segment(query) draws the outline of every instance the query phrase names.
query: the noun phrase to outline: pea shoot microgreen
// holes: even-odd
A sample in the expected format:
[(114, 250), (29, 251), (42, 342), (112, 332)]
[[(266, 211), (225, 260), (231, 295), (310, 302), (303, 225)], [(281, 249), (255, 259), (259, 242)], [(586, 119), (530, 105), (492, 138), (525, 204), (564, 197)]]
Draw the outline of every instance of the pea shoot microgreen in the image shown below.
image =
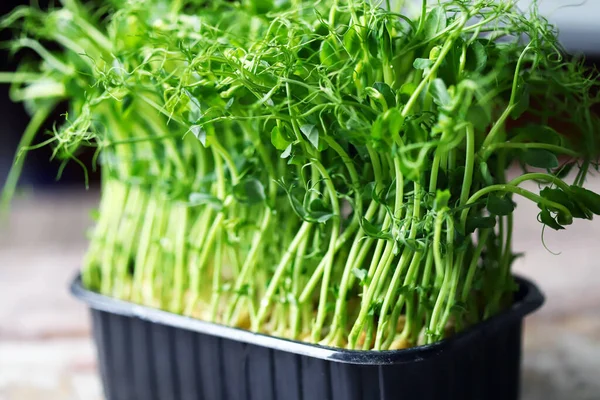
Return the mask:
[[(538, 221), (546, 228), (561, 230), (578, 218), (589, 219), (600, 213), (600, 196), (582, 187), (597, 155), (600, 121), (589, 109), (599, 102), (597, 73), (562, 52), (553, 27), (533, 9), (528, 14), (518, 10), (514, 1), (451, 0), (424, 6), (414, 15), (403, 15), (398, 4), (379, 5), (365, 0), (277, 1), (62, 0), (62, 6), (43, 11), (34, 7), (20, 7), (3, 19), (0, 26), (18, 31), (11, 48), (35, 56), (15, 73), (0, 73), (0, 82), (11, 83), (13, 100), (24, 102), (34, 115), (21, 143), (21, 151), (31, 149), (35, 134), (57, 103), (67, 102), (70, 109), (64, 123), (42, 142), (53, 146), (55, 157), (76, 161), (81, 148), (95, 146), (102, 169), (102, 200), (82, 274), (86, 287), (104, 294), (220, 323), (299, 340), (354, 349), (380, 350), (432, 343), (497, 313), (510, 302), (514, 286), (511, 276), (514, 198), (519, 195), (539, 205)], [(5, 205), (12, 197), (23, 157), (16, 164), (2, 193)], [(524, 173), (509, 181), (504, 171), (513, 163), (521, 163)], [(537, 194), (520, 186), (524, 181), (538, 181), (544, 186)], [(579, 171), (573, 183), (563, 181), (569, 167)]]

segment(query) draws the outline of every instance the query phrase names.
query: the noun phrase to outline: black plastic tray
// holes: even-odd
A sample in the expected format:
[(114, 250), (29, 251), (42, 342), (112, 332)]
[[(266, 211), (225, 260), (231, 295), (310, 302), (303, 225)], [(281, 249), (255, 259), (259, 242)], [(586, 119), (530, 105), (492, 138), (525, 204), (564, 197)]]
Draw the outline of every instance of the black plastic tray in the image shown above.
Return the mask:
[(102, 380), (107, 400), (376, 400), (515, 400), (519, 397), (522, 321), (525, 316), (541, 306), (544, 299), (537, 287), (525, 279), (517, 278), (520, 289), (511, 308), (463, 333), (439, 343), (410, 349), (377, 352), (337, 349), (282, 339), (206, 322), (114, 299), (86, 290), (77, 276), (71, 286), (72, 293), (90, 306)]

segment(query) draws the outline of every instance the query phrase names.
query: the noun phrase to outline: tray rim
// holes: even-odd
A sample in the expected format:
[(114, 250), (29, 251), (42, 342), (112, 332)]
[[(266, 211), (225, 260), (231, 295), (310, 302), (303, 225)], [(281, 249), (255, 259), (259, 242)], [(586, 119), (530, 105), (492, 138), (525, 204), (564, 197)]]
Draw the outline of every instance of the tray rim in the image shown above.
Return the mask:
[(519, 289), (516, 300), (511, 307), (488, 319), (452, 337), (433, 344), (419, 346), (407, 349), (378, 351), (372, 350), (353, 350), (330, 347), (287, 339), (218, 324), (176, 314), (166, 311), (117, 299), (85, 289), (82, 283), (80, 274), (77, 274), (70, 284), (70, 292), (75, 297), (88, 305), (91, 309), (143, 320), (154, 323), (264, 347), (310, 357), (343, 363), (359, 365), (388, 365), (422, 361), (465, 346), (476, 337), (489, 331), (522, 319), (529, 314), (541, 307), (545, 299), (538, 287), (531, 281), (519, 276), (515, 276)]

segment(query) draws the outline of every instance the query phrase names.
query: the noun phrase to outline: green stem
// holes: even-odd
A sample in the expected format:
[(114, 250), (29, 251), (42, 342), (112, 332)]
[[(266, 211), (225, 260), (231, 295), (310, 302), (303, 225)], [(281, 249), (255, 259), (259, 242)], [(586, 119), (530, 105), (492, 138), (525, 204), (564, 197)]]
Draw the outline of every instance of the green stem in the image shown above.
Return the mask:
[(570, 189), (569, 185), (567, 184), (561, 179), (553, 175), (545, 173), (527, 173), (515, 178), (508, 183), (515, 186), (517, 186), (526, 181), (534, 180), (545, 181), (555, 185), (564, 191), (568, 192)]
[[(144, 213), (144, 223), (139, 238), (137, 253), (135, 257), (134, 281), (133, 286), (131, 301), (138, 303), (142, 301), (141, 295), (143, 292), (143, 286), (146, 268), (146, 260), (148, 256), (152, 236), (152, 232), (155, 222), (157, 207), (157, 202), (155, 198), (154, 193), (150, 193), (149, 196), (148, 204)], [(105, 191), (103, 197), (108, 195)], [(100, 212), (102, 216), (102, 210)]]
[[(420, 264), (422, 254), (418, 252), (414, 253), (407, 247), (405, 247), (397, 268), (388, 287), (388, 290), (382, 307), (380, 324), (378, 328), (375, 347), (377, 349), (381, 349), (383, 337), (385, 331), (387, 314), (392, 298), (396, 295), (397, 287), (400, 281), (401, 276), (410, 260), (410, 266), (404, 281), (405, 286), (412, 283), (417, 268)], [(414, 181), (412, 215), (406, 218), (411, 224), (409, 239), (414, 240), (417, 234), (417, 227), (418, 223), (421, 219), (421, 203), (422, 193), (420, 184)], [(400, 311), (401, 305), (405, 298), (405, 296), (401, 294), (397, 300), (396, 305), (392, 311), (392, 321), (389, 325), (389, 329), (394, 328), (398, 318), (396, 310)], [(388, 336), (393, 339), (393, 332)], [(401, 176), (399, 168), (396, 173)]]
[[(409, 295), (402, 294), (399, 298), (394, 308), (392, 315), (392, 320), (396, 325), (404, 302), (408, 300), (409, 296), (413, 296), (413, 291), (417, 283), (418, 274), (422, 259), (423, 259), (423, 253), (416, 253), (412, 261), (403, 284), (405, 286), (409, 287), (410, 290)], [(417, 315), (412, 317), (407, 314), (405, 325), (401, 334), (401, 337), (408, 339), (412, 332), (413, 328), (417, 323), (417, 321), (419, 314), (418, 309), (414, 311)], [(424, 275), (430, 273), (433, 262), (433, 254), (430, 250), (427, 255), (427, 259), (425, 261)], [(391, 331), (383, 347), (385, 349), (389, 348), (394, 338), (393, 331), (394, 326), (393, 324), (389, 326)], [(423, 286), (427, 284), (429, 278), (423, 280)], [(421, 305), (419, 304), (413, 308), (416, 308)]]
[(319, 171), (324, 180), (330, 199), (334, 216), (332, 220), (333, 227), (330, 236), (330, 241), (328, 250), (325, 256), (327, 260), (324, 271), (322, 281), (316, 322), (313, 328), (312, 336), (314, 341), (317, 342), (320, 340), (321, 332), (326, 315), (327, 300), (335, 252), (336, 241), (339, 234), (341, 213), (336, 191), (328, 172), (318, 160), (312, 159), (312, 163)]
[(402, 111), (402, 116), (407, 117), (413, 107), (419, 96), (429, 82), (430, 78), (435, 74), (443, 62), (445, 57), (451, 49), (454, 43), (454, 38), (450, 37), (446, 42), (440, 52), (436, 61), (432, 66), (425, 77), (421, 81), (407, 102)]
[(183, 311), (182, 306), (184, 295), (184, 289), (185, 283), (187, 280), (185, 274), (185, 262), (187, 258), (187, 247), (186, 238), (188, 222), (188, 211), (186, 206), (181, 204), (176, 204), (174, 207), (174, 214), (176, 226), (176, 231), (174, 240), (175, 254), (174, 277), (173, 294), (171, 306), (170, 308), (172, 312), (179, 314)]
[[(307, 302), (316, 286), (323, 273), (327, 259), (323, 258), (319, 263), (301, 293), (299, 299), (300, 303), (304, 303)], [(335, 245), (335, 252), (338, 252), (346, 242), (348, 239), (355, 231), (358, 226), (358, 222), (355, 224), (351, 224), (338, 238)]]
[(541, 149), (548, 150), (555, 153), (567, 155), (573, 157), (580, 157), (580, 154), (578, 152), (561, 146), (543, 143), (525, 143), (503, 142), (491, 143), (487, 148), (482, 148), (483, 152), (481, 157), (483, 161), (486, 161), (496, 150), (501, 149), (519, 149), (523, 150), (532, 149)]
[[(340, 339), (339, 335), (345, 323), (346, 313), (347, 295), (352, 274), (354, 268), (360, 269), (362, 261), (365, 255), (359, 256), (363, 250), (364, 247), (360, 245), (365, 238), (363, 230), (359, 229), (352, 244), (344, 269), (340, 283), (339, 295), (336, 301), (334, 315), (331, 326), (331, 340), (335, 342)], [(372, 201), (364, 217), (370, 220), (377, 209), (377, 203)], [(372, 239), (368, 238), (365, 240), (372, 244)]]
[[(369, 316), (368, 320), (366, 322), (366, 326), (365, 339), (362, 348), (364, 350), (371, 350), (374, 335), (375, 325), (374, 320), (374, 316)], [(349, 348), (355, 349), (355, 346)]]
[(144, 303), (154, 305), (157, 298), (156, 293), (156, 287), (157, 283), (156, 274), (156, 269), (159, 263), (162, 252), (161, 240), (163, 239), (168, 221), (166, 209), (168, 204), (168, 202), (162, 193), (161, 193), (159, 198), (156, 217), (156, 221), (154, 225), (153, 234), (151, 240), (151, 246), (147, 257), (145, 266), (146, 270), (147, 290), (145, 290), (143, 295)]
[(486, 148), (492, 143), (493, 143), (501, 127), (503, 127), (504, 123), (516, 105), (515, 100), (517, 93), (518, 85), (520, 81), (519, 76), (522, 64), (523, 63), (525, 54), (531, 49), (531, 43), (529, 43), (522, 52), (518, 59), (514, 74), (510, 100), (509, 99), (509, 104), (503, 113), (500, 117), (496, 122), (484, 140), (482, 145), (482, 149)]
[(77, 25), (81, 28), (80, 31), (82, 32), (100, 46), (104, 52), (108, 54), (112, 53), (112, 44), (108, 38), (103, 34), (92, 24), (91, 24), (85, 19), (81, 17), (74, 13), (74, 19)]
[(212, 322), (216, 322), (217, 315), (219, 307), (219, 303), (221, 291), (222, 268), (223, 260), (223, 238), (224, 232), (220, 229), (216, 236), (215, 248), (214, 267), (212, 272), (213, 276), (212, 288), (211, 305), (211, 315), (210, 319)]
[(235, 163), (228, 152), (224, 148), (217, 139), (216, 137), (212, 136), (208, 138), (211, 148), (213, 148), (213, 152), (215, 163), (219, 157), (219, 156), (223, 159), (231, 175), (231, 184), (236, 185), (239, 181), (239, 174), (235, 165)]
[[(8, 210), (11, 201), (14, 196), (18, 182), (20, 176), (23, 168), (25, 156), (21, 154), (18, 149), (13, 163), (4, 185), (2, 189), (2, 193), (0, 199), (0, 214), (5, 214)], [(20, 149), (29, 147), (33, 141), (36, 135), (54, 107), (54, 103), (49, 105), (42, 107), (36, 111), (26, 128), (24, 132), (17, 148)]]
[[(103, 253), (101, 279), (101, 293), (107, 295), (112, 295), (113, 285), (115, 257), (115, 251), (117, 236), (116, 234), (111, 234), (106, 238), (106, 242)], [(117, 232), (122, 218), (123, 206), (127, 202), (128, 192), (127, 188), (123, 186), (119, 181), (113, 180), (109, 191), (115, 196), (111, 196), (111, 210), (114, 210), (110, 216), (108, 224), (108, 232)]]
[[(472, 204), (485, 195), (497, 191), (514, 193), (526, 198), (538, 204), (542, 204), (553, 209), (559, 210), (566, 215), (571, 215), (570, 211), (563, 205), (546, 199), (531, 192), (513, 185), (509, 183), (510, 184), (502, 184), (492, 185), (481, 189), (470, 197), (466, 204), (467, 205)], [(465, 226), (466, 221), (470, 207), (463, 210), (461, 217), (461, 225)]]
[[(411, 250), (405, 248), (401, 256), (388, 287), (382, 306), (380, 316), (380, 320), (377, 328), (375, 344), (374, 350), (381, 350), (382, 346), (383, 336), (387, 329), (389, 324), (394, 324), (397, 322), (393, 320), (390, 322), (387, 316), (391, 301), (395, 298), (398, 290), (398, 286), (401, 280), (401, 277), (404, 273), (406, 268), (412, 260), (411, 266), (420, 261), (420, 257), (419, 253), (414, 254)], [(400, 297), (404, 297), (401, 294)]]
[(39, 73), (17, 72), (0, 72), (0, 83), (11, 83), (15, 84), (20, 83), (32, 83), (40, 80), (45, 76)]
[(513, 224), (513, 215), (511, 214), (507, 216), (507, 223), (505, 245), (502, 251), (502, 256), (500, 262), (500, 270), (498, 274), (499, 281), (498, 285), (485, 309), (484, 318), (487, 319), (496, 313), (500, 307), (500, 302), (502, 295), (506, 293), (507, 281), (510, 277), (510, 266), (511, 248)]
[(301, 309), (302, 305), (299, 300), (300, 286), (304, 266), (304, 262), (308, 241), (306, 237), (300, 244), (293, 264), (292, 289), (292, 293), (295, 301), (292, 306), (292, 310), (290, 314), (290, 321), (291, 339), (296, 340), (300, 333)]
[(146, 206), (145, 195), (143, 197), (139, 187), (133, 186), (129, 188), (129, 193), (127, 197), (127, 203), (123, 205), (124, 211), (118, 230), (114, 233), (117, 237), (117, 241), (120, 245), (117, 251), (117, 256), (114, 261), (116, 272), (115, 287), (114, 292), (116, 298), (124, 299), (128, 299), (126, 291), (126, 285), (130, 280), (128, 277), (128, 268), (133, 259), (132, 249), (134, 241), (130, 239), (138, 236), (138, 227), (139, 221), (143, 214), (142, 210), (145, 210)]
[(188, 304), (184, 313), (186, 315), (191, 315), (193, 312), (200, 295), (200, 290), (202, 273), (205, 265), (213, 246), (217, 233), (220, 229), (224, 219), (224, 213), (220, 211), (217, 215), (211, 227), (203, 244), (202, 251), (199, 256), (197, 264), (190, 267), (195, 269), (195, 271), (191, 276), (191, 283), (192, 297)]
[(47, 63), (49, 67), (53, 68), (58, 71), (62, 74), (66, 76), (71, 76), (75, 72), (73, 67), (64, 63), (50, 52), (37, 41), (29, 38), (21, 38), (14, 41), (13, 45), (17, 48), (25, 47), (29, 48), (37, 53)]
[(466, 137), (467, 141), (466, 148), (466, 153), (465, 170), (463, 180), (463, 184), (461, 189), (460, 202), (460, 206), (465, 205), (468, 199), (470, 193), (473, 176), (474, 162), (475, 157), (474, 150), (474, 131), (473, 126), (469, 124), (466, 129), (467, 131)]
[(477, 266), (483, 250), (487, 242), (488, 237), (490, 233), (490, 229), (480, 229), (480, 235), (478, 239), (478, 243), (474, 251), (470, 264), (468, 268), (466, 277), (464, 282), (461, 300), (464, 303), (466, 303), (471, 292), (472, 283), (477, 270)]
[(349, 342), (350, 348), (355, 348), (360, 333), (364, 327), (365, 321), (372, 306), (375, 294), (379, 286), (379, 281), (386, 277), (394, 257), (393, 252), (393, 248), (394, 246), (391, 241), (386, 241), (386, 246), (382, 256), (377, 264), (377, 267), (367, 289), (366, 296), (363, 294), (363, 300), (359, 314), (350, 333)]
[(439, 324), (438, 331), (443, 332), (448, 323), (451, 314), (452, 308), (456, 303), (456, 295), (460, 281), (460, 277), (462, 268), (462, 264), (464, 259), (464, 253), (459, 253), (456, 258), (456, 262), (452, 259), (448, 262), (452, 262), (453, 268), (452, 277), (450, 285), (450, 291), (446, 305), (444, 313)]
[(444, 208), (438, 212), (435, 222), (433, 245), (434, 260), (436, 269), (436, 274), (443, 277), (443, 281), (429, 322), (429, 328), (428, 343), (435, 341), (437, 322), (445, 299), (446, 299), (450, 277), (450, 270), (452, 264), (444, 263), (441, 251), (441, 236), (444, 222), (448, 209)]
[(437, 181), (439, 172), (440, 162), (440, 152), (436, 151), (434, 154), (434, 158), (432, 164), (432, 169), (430, 177), (429, 192), (431, 193), (435, 193), (437, 188)]
[(269, 209), (265, 209), (262, 221), (259, 230), (254, 233), (250, 250), (247, 255), (239, 275), (236, 279), (233, 290), (234, 290), (233, 298), (229, 304), (223, 320), (232, 323), (231, 319), (241, 296), (240, 292), (243, 286), (246, 282), (255, 268), (258, 255), (266, 232), (269, 226), (271, 218), (271, 212)]
[(267, 316), (271, 302), (272, 302), (275, 292), (279, 286), (280, 281), (283, 274), (300, 243), (308, 234), (311, 223), (304, 221), (293, 240), (290, 244), (277, 266), (266, 291), (261, 301), (259, 310), (256, 318), (253, 322), (252, 331), (260, 331), (261, 326)]
[[(367, 276), (366, 280), (367, 284), (364, 285), (362, 293), (361, 306), (364, 306), (367, 300), (367, 296), (369, 285), (372, 280), (375, 273), (377, 267), (382, 258), (382, 253), (388, 241), (381, 239), (377, 239), (377, 243), (367, 271)], [(389, 228), (391, 217), (386, 214), (382, 225), (384, 229)]]

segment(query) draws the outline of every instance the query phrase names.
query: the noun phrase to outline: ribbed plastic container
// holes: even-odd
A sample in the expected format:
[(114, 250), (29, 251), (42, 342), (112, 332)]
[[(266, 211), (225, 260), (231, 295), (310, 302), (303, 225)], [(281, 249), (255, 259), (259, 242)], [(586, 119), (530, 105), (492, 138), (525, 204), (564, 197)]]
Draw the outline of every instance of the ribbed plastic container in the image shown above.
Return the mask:
[(393, 400), (515, 400), (519, 398), (522, 321), (525, 316), (541, 306), (544, 299), (537, 287), (527, 280), (518, 279), (520, 289), (511, 308), (465, 332), (439, 343), (405, 350), (383, 351), (354, 351), (330, 348), (281, 339), (205, 322), (113, 299), (84, 289), (78, 277), (71, 286), (72, 294), (90, 306), (102, 380), (107, 400)]

